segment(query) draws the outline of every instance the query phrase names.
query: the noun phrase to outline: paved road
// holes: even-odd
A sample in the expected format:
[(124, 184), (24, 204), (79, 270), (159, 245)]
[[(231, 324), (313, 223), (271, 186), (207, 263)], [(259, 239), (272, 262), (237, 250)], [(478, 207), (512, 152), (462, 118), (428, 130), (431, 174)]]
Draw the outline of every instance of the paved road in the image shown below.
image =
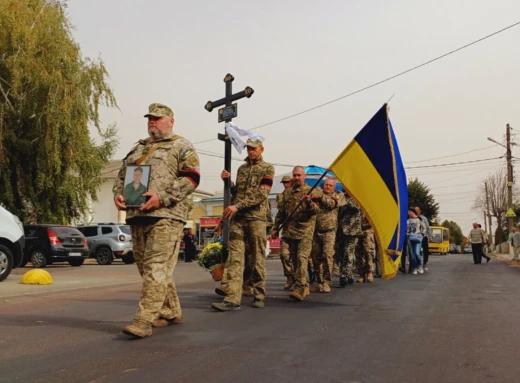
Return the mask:
[(99, 288), (17, 299), (0, 305), (0, 382), (13, 382), (308, 382), (519, 382), (520, 366), (517, 360), (520, 337), (518, 322), (520, 315), (519, 283), (520, 269), (508, 267), (508, 262), (496, 260), (484, 265), (473, 265), (470, 254), (432, 258), (430, 272), (422, 276), (401, 276), (391, 281), (378, 281), (370, 285), (358, 285), (350, 289), (335, 288), (331, 294), (314, 295), (302, 303), (291, 302), (282, 290), (283, 279), (279, 274), (279, 262), (270, 261), (267, 306), (265, 310), (251, 309), (247, 298), (241, 312), (213, 313), (208, 306), (218, 298), (211, 292), (215, 285), (208, 279), (201, 282), (184, 281), (180, 290), (186, 323), (154, 330), (154, 336), (141, 340), (131, 340), (119, 332), (132, 318), (139, 292), (138, 285)]

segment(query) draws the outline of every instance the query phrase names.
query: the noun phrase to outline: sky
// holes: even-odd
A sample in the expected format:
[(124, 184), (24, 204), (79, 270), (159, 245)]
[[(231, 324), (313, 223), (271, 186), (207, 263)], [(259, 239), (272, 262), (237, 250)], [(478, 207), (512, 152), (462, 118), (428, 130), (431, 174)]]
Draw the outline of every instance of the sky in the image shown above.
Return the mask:
[[(189, 139), (199, 151), (202, 177), (200, 189), (212, 192), (222, 189), (221, 172), (224, 160), (210, 154), (224, 154), (223, 143), (214, 139), (225, 127), (217, 122), (217, 112), (207, 113), (204, 103), (224, 97), (224, 77), (228, 73), (234, 74), (233, 90), (239, 91), (250, 85), (256, 92), (251, 98), (238, 101), (238, 117), (232, 121), (242, 128), (251, 129), (316, 106), (363, 88), (453, 50), (519, 21), (520, 2), (516, 0), (434, 0), (364, 1), (342, 0), (185, 1), (169, 0), (68, 0), (68, 16), (75, 28), (73, 34), (85, 57), (102, 58), (110, 75), (109, 84), (114, 89), (119, 109), (102, 109), (102, 121), (105, 126), (115, 122), (119, 128), (120, 144), (114, 159), (122, 159), (136, 141), (147, 136), (145, 114), (150, 103), (158, 102), (171, 106), (175, 113), (175, 132)], [(484, 179), (505, 164), (504, 159), (486, 160), (503, 156), (505, 149), (488, 141), (487, 136), (503, 143), (507, 122), (520, 134), (518, 99), (520, 77), (520, 25), (393, 80), (307, 113), (254, 130), (265, 138), (264, 160), (279, 164), (328, 166), (379, 108), (390, 99), (390, 116), (409, 178), (417, 177), (430, 187), (440, 207), (440, 218), (457, 221), (466, 235), (474, 221), (483, 222), (483, 213), (472, 211), (473, 202)], [(485, 161), (441, 167), (411, 168), (475, 160)], [(292, 171), (288, 166), (276, 166), (276, 175)], [(232, 161), (233, 173), (241, 161)], [(234, 159), (246, 157), (233, 151)], [(520, 150), (514, 147), (513, 154), (520, 156)]]

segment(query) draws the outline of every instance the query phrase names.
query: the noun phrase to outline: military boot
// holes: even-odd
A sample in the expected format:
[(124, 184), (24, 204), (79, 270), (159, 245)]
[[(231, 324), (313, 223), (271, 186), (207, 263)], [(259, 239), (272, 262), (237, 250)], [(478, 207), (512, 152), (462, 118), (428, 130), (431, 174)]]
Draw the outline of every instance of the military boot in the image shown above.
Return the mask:
[(150, 322), (139, 319), (135, 319), (132, 324), (123, 328), (122, 332), (127, 335), (142, 338), (152, 335), (152, 325)]
[(213, 309), (223, 312), (226, 311), (237, 311), (241, 309), (240, 305), (224, 301), (225, 302), (215, 303), (214, 303), (211, 305)]
[(255, 308), (264, 308), (265, 306), (265, 304), (263, 300), (255, 298), (252, 304), (252, 307)]
[(294, 280), (292, 277), (289, 277), (288, 276), (287, 281), (284, 286), (283, 285), (284, 290), (290, 290), (292, 287), (295, 281)]
[(372, 272), (369, 272), (366, 276), (366, 281), (370, 283), (374, 281), (374, 277)]
[(311, 292), (310, 294), (310, 290), (308, 286), (307, 285), (304, 289), (303, 293), (303, 297), (305, 297), (310, 296)]
[(302, 301), (304, 300), (304, 296), (298, 291), (296, 290), (292, 292), (291, 292), (289, 296), (292, 299), (298, 301)]
[(243, 288), (243, 296), (253, 296), (254, 294), (254, 290), (250, 287), (245, 287), (247, 288)]
[(170, 319), (166, 318), (159, 318), (153, 321), (152, 323), (152, 327), (157, 327), (155, 328), (162, 327), (166, 327), (170, 325), (177, 324), (179, 324), (183, 322), (183, 318), (184, 317), (181, 316)]
[(360, 274), (360, 276), (358, 280), (357, 279), (357, 283), (364, 283), (365, 281), (365, 276), (364, 274)]
[(330, 288), (329, 284), (325, 283), (324, 282), (322, 292), (325, 293), (329, 293), (331, 292), (331, 288)]

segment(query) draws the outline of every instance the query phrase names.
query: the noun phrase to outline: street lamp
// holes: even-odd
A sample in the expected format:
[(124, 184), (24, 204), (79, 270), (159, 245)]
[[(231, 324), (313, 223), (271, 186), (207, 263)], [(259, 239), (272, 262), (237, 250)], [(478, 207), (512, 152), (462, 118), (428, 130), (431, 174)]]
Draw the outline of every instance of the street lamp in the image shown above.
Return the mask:
[(487, 140), (492, 142), (507, 149), (507, 147), (506, 146), (502, 144), (490, 137), (488, 137)]

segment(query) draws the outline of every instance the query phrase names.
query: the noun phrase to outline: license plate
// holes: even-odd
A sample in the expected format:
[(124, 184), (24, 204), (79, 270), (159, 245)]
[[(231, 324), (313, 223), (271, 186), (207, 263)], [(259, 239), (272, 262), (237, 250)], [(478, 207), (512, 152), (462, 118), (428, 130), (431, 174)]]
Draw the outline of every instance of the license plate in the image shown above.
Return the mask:
[(82, 253), (74, 252), (70, 253), (69, 252), (69, 256), (82, 256)]

